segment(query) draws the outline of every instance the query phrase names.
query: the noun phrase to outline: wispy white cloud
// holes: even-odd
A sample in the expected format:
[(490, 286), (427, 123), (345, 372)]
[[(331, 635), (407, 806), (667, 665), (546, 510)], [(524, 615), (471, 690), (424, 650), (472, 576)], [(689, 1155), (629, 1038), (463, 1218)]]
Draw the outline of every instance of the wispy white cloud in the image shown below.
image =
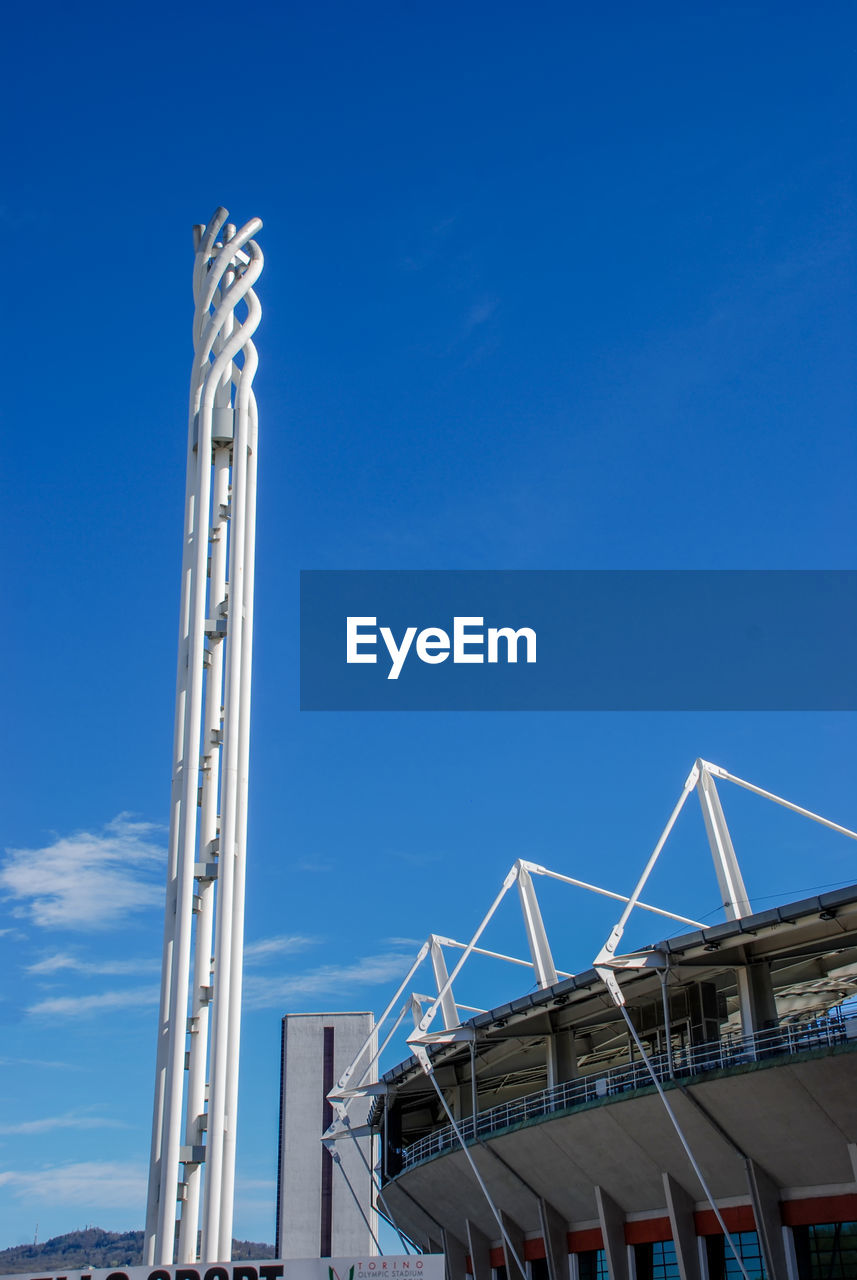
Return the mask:
[(160, 957), (149, 957), (142, 959), (120, 959), (97, 961), (87, 961), (71, 953), (56, 953), (26, 967), (25, 971), (30, 975), (43, 976), (69, 970), (78, 973), (92, 975), (132, 975), (158, 971), (160, 964)]
[(249, 975), (244, 984), (244, 1001), (247, 1008), (258, 1009), (272, 1007), (280, 1008), (288, 1001), (301, 997), (323, 995), (333, 993), (339, 996), (355, 987), (387, 984), (403, 977), (408, 965), (407, 957), (398, 952), (364, 957), (352, 963), (339, 965), (329, 964), (273, 979), (259, 975)]
[(16, 1198), (30, 1202), (35, 1200), (64, 1205), (91, 1206), (95, 1215), (101, 1209), (117, 1209), (126, 1208), (137, 1210), (144, 1201), (146, 1185), (146, 1170), (141, 1166), (135, 1166), (126, 1162), (101, 1162), (92, 1161), (45, 1167), (37, 1170), (0, 1170), (0, 1186), (7, 1187)]
[(5, 937), (17, 942), (24, 942), (28, 941), (28, 934), (16, 927), (0, 928), (0, 937)]
[(484, 299), (470, 307), (465, 320), (465, 333), (469, 334), (475, 329), (489, 320), (495, 313), (499, 304), (497, 299)]
[(295, 864), (295, 869), (299, 871), (328, 874), (335, 869), (335, 864), (331, 859), (315, 858), (305, 858)]
[(276, 956), (296, 953), (318, 944), (321, 940), (313, 937), (301, 935), (280, 935), (261, 939), (245, 944), (244, 951), (245, 964), (262, 964)]
[(121, 926), (128, 914), (158, 905), (163, 900), (162, 865), (165, 855), (158, 838), (163, 830), (154, 824), (135, 821), (127, 814), (121, 814), (98, 833), (82, 832), (66, 837), (57, 836), (52, 843), (36, 849), (9, 849), (0, 871), (0, 891), (19, 903), (14, 914), (29, 917), (38, 927), (89, 930)]
[(235, 1209), (242, 1218), (262, 1212), (270, 1221), (270, 1215), (274, 1212), (276, 1193), (276, 1179), (246, 1177), (243, 1173), (239, 1173), (236, 1185)]
[[(276, 977), (249, 972), (244, 979), (244, 1005), (254, 1009), (279, 1007), (285, 1002), (296, 997), (321, 995), (329, 992), (338, 994), (344, 989), (386, 984), (402, 977), (408, 967), (409, 957), (402, 950), (364, 957), (348, 964), (327, 964)], [(53, 996), (30, 1005), (25, 1012), (33, 1016), (68, 1018), (96, 1015), (110, 1010), (149, 1007), (158, 1003), (159, 989), (153, 986), (121, 989), (88, 995)], [(265, 960), (276, 954), (285, 954), (289, 948), (284, 943), (293, 939), (265, 939), (260, 942), (278, 944), (260, 953), (260, 960)], [(306, 939), (307, 944), (321, 940)]]
[(47, 1068), (69, 1070), (82, 1070), (82, 1065), (74, 1064), (59, 1060), (47, 1060), (24, 1058), (5, 1058), (0, 1058), (0, 1067), (22, 1067)]
[(54, 997), (42, 1000), (28, 1007), (26, 1013), (38, 1016), (71, 1017), (84, 1016), (121, 1008), (127, 1010), (137, 1007), (148, 1007), (159, 1002), (159, 991), (157, 986), (111, 991), (91, 995)]
[(440, 861), (441, 854), (416, 851), (405, 849), (389, 849), (386, 854), (387, 858), (392, 858), (412, 866), (421, 867)]
[(58, 1116), (46, 1117), (17, 1123), (0, 1125), (0, 1135), (27, 1135), (47, 1133), (62, 1129), (124, 1128), (128, 1126), (121, 1121), (101, 1116), (77, 1112), (71, 1112)]

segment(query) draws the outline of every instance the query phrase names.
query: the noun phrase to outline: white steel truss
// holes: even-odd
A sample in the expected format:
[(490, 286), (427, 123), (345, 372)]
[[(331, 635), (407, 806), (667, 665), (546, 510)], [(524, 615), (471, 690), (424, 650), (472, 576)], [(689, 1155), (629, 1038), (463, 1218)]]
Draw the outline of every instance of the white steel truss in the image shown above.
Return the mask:
[[(691, 792), (697, 792), (726, 917), (734, 920), (752, 911), (714, 780), (726, 780), (855, 840), (855, 832), (735, 776), (719, 766), (699, 758), (690, 771), (681, 794), (631, 896), (620, 894), (525, 860), (516, 861), (468, 944), (432, 933), (419, 950), (407, 974), (376, 1023), (372, 1034), (328, 1096), (335, 1116), (323, 1139), (329, 1142), (367, 1132), (365, 1125), (353, 1123), (348, 1114), (353, 1101), (385, 1094), (383, 1081), (369, 1085), (364, 1082), (409, 1013), (415, 1025), (406, 1042), (430, 1075), (432, 1071), (427, 1046), (471, 1039), (473, 1029), (462, 1025), (458, 1010), (468, 1008), (454, 1000), (453, 986), (470, 956), (476, 954), (531, 968), (537, 988), (545, 989), (572, 975), (556, 968), (535, 890), (534, 877), (543, 877), (624, 903), (620, 918), (593, 964), (618, 1005), (625, 1004), (614, 970), (639, 968), (663, 962), (658, 952), (616, 953), (631, 913), (636, 907), (699, 930), (706, 927), (697, 920), (641, 901), (640, 895)], [(477, 944), (512, 885), (516, 885), (531, 959), (527, 960), (486, 949)], [(436, 995), (405, 993), (426, 958), (431, 960)], [(394, 1016), (390, 1030), (368, 1059), (376, 1033)], [(460, 950), (462, 954), (449, 972), (443, 948)], [(443, 1030), (432, 1029), (439, 1014)]]
[(237, 230), (220, 207), (206, 226), (195, 226), (193, 365), (191, 382), (167, 885), (155, 1091), (144, 1252), (147, 1265), (231, 1259), (241, 997), (255, 539), (255, 514), (258, 418), (252, 384), (259, 360), (252, 339), (262, 312), (253, 288), (262, 270), (263, 256), (253, 237), (263, 224), (255, 218)]
[[(738, 1268), (745, 1280), (749, 1277), (736, 1242), (730, 1232), (687, 1138), (660, 1082), (651, 1059), (625, 1007), (625, 998), (616, 976), (615, 970), (633, 969), (652, 962), (652, 957), (643, 953), (615, 954), (625, 926), (654, 867), (679, 814), (692, 790), (697, 790), (726, 918), (733, 921), (753, 913), (716, 787), (715, 778), (728, 781), (850, 838), (857, 839), (857, 833), (735, 776), (719, 766), (698, 758), (687, 778), (682, 793), (618, 921), (593, 964), (615, 1004), (621, 1011), (629, 1032), (648, 1071), (667, 1115), (686, 1153), (708, 1202), (716, 1217)], [(748, 1176), (748, 1188), (756, 1221), (759, 1225), (761, 1249), (768, 1274), (777, 1274), (776, 1261), (763, 1227), (764, 1219), (754, 1178)], [(739, 996), (745, 975), (738, 974)], [(752, 1164), (744, 1158), (749, 1170)]]
[[(384, 1082), (365, 1084), (375, 1063), (379, 1060), (409, 1013), (415, 1026), (406, 1043), (426, 1064), (425, 1046), (469, 1039), (471, 1030), (461, 1025), (458, 1009), (481, 1012), (455, 1002), (451, 988), (471, 955), (479, 955), (532, 969), (540, 989), (574, 975), (555, 967), (532, 879), (536, 875), (627, 903), (628, 897), (519, 858), (508, 873), (499, 892), (468, 943), (433, 934), (422, 945), (408, 971), (383, 1013), (379, 1017), (372, 1033), (328, 1096), (335, 1116), (324, 1137), (327, 1142), (343, 1136), (356, 1137), (368, 1132), (363, 1125), (355, 1125), (347, 1114), (354, 1098), (369, 1098), (385, 1093)], [(478, 942), (509, 890), (516, 884), (530, 951), (529, 960), (480, 947)], [(408, 993), (383, 1041), (377, 1043), (377, 1031), (387, 1023), (426, 958), (430, 958), (437, 994), (432, 996)], [(639, 901), (639, 908), (696, 928), (702, 927), (697, 920)], [(462, 954), (449, 973), (443, 948), (458, 949)], [(439, 1012), (444, 1029), (430, 1030)]]
[[(355, 1059), (328, 1096), (335, 1117), (321, 1140), (332, 1145), (345, 1138), (353, 1139), (371, 1132), (369, 1125), (352, 1122), (348, 1110), (357, 1098), (370, 1099), (386, 1094), (385, 1082), (366, 1084), (367, 1077), (410, 1011), (415, 1027), (406, 1040), (430, 1080), (515, 1263), (523, 1275), (525, 1269), (506, 1230), (504, 1219), (480, 1174), (436, 1077), (427, 1049), (430, 1045), (460, 1042), (475, 1044), (475, 1030), (460, 1023), (457, 1004), (452, 987), (470, 955), (477, 954), (532, 968), (537, 987), (543, 990), (572, 975), (556, 969), (531, 877), (542, 876), (624, 902), (622, 913), (593, 964), (622, 1014), (666, 1110), (733, 1253), (744, 1280), (750, 1280), (743, 1261), (685, 1135), (659, 1081), (651, 1061), (628, 1014), (615, 971), (665, 965), (664, 955), (654, 950), (616, 954), (631, 912), (637, 907), (700, 929), (705, 926), (684, 916), (641, 902), (640, 895), (692, 790), (697, 791), (726, 919), (734, 920), (753, 913), (714, 780), (726, 780), (850, 838), (857, 839), (857, 833), (733, 775), (718, 765), (698, 759), (631, 895), (621, 895), (520, 859), (510, 870), (498, 894), (467, 945), (432, 933), (418, 952), (413, 964)], [(478, 942), (509, 889), (516, 883), (531, 957), (528, 961), (478, 947)], [(365, 1062), (378, 1031), (387, 1021), (427, 955), (431, 960), (437, 995), (429, 997), (411, 993), (401, 1007), (387, 1035)], [(463, 954), (449, 974), (442, 948), (459, 948)], [(377, 1169), (372, 1180), (377, 1196), (383, 1194)], [(439, 1012), (444, 1029), (430, 1030)], [(768, 1259), (769, 1274), (774, 1274), (773, 1263)]]
[(732, 921), (753, 913), (715, 784), (715, 778), (731, 782), (748, 791), (850, 838), (857, 839), (857, 833), (824, 817), (737, 777), (721, 767), (698, 758), (686, 780), (680, 797), (619, 919), (593, 963), (596, 970), (607, 986), (616, 1005), (622, 1007), (624, 999), (613, 970), (643, 967), (648, 958), (640, 952), (617, 956), (616, 951), (631, 913), (636, 906), (643, 906), (639, 898), (687, 799), (695, 788), (698, 795), (726, 918)]

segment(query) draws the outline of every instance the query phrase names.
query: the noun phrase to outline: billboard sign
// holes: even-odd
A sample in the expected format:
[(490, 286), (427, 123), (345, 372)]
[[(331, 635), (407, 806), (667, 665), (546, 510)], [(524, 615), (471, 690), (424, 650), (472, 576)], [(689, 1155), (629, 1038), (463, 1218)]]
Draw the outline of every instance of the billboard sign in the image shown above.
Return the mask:
[(444, 1280), (444, 1254), (421, 1255), (413, 1254), (369, 1257), (316, 1258), (312, 1259), (266, 1259), (206, 1264), (153, 1267), (145, 1266), (94, 1269), (83, 1271), (52, 1272), (45, 1270), (0, 1277), (0, 1280)]

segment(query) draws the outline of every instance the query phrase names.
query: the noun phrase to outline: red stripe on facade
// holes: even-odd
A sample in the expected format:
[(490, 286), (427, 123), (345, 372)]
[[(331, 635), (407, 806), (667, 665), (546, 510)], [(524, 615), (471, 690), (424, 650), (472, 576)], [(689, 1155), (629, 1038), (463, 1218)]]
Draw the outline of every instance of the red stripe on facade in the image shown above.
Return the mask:
[(852, 1221), (857, 1220), (857, 1194), (843, 1194), (832, 1196), (823, 1196), (798, 1200), (783, 1201), (780, 1205), (782, 1222), (788, 1226), (801, 1226)]
[(667, 1241), (672, 1239), (672, 1231), (669, 1216), (628, 1222), (624, 1226), (624, 1233), (625, 1243), (629, 1245)]
[[(754, 1231), (756, 1227), (752, 1208), (749, 1204), (719, 1209), (728, 1232)], [(704, 1236), (722, 1234), (722, 1229), (713, 1210), (695, 1211), (694, 1216), (695, 1229), (697, 1236)]]
[[(825, 1196), (780, 1202), (782, 1224), (790, 1227), (852, 1221), (857, 1221), (857, 1194)], [(669, 1216), (624, 1222), (624, 1242), (629, 1245), (667, 1241), (673, 1238)], [(720, 1211), (729, 1232), (752, 1231), (757, 1229), (751, 1205), (723, 1207)], [(602, 1231), (598, 1228), (567, 1232), (567, 1246), (570, 1254), (603, 1249)], [(702, 1236), (722, 1234), (720, 1226), (713, 1209), (694, 1212), (695, 1234)], [(524, 1260), (530, 1261), (547, 1257), (543, 1238), (529, 1238), (524, 1241)], [(493, 1247), (490, 1252), (491, 1267), (496, 1268), (506, 1265), (502, 1247)], [(466, 1255), (466, 1273), (473, 1275), (471, 1259)]]
[(586, 1252), (603, 1248), (602, 1232), (600, 1228), (592, 1228), (584, 1230), (568, 1232), (567, 1237), (568, 1248), (570, 1253)]

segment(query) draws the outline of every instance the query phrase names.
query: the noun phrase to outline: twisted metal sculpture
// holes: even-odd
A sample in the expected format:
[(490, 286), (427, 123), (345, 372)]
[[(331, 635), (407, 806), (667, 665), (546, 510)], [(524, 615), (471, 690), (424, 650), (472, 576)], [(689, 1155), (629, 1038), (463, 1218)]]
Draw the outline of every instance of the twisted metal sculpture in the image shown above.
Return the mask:
[(204, 1262), (231, 1258), (241, 996), (255, 538), (255, 510), (258, 419), (252, 384), (259, 360), (252, 339), (262, 312), (254, 290), (264, 259), (253, 237), (263, 224), (254, 218), (237, 231), (220, 207), (206, 226), (194, 227), (194, 358), (191, 383), (167, 888), (155, 1092), (144, 1255), (148, 1264), (196, 1261), (201, 1207), (199, 1255)]

